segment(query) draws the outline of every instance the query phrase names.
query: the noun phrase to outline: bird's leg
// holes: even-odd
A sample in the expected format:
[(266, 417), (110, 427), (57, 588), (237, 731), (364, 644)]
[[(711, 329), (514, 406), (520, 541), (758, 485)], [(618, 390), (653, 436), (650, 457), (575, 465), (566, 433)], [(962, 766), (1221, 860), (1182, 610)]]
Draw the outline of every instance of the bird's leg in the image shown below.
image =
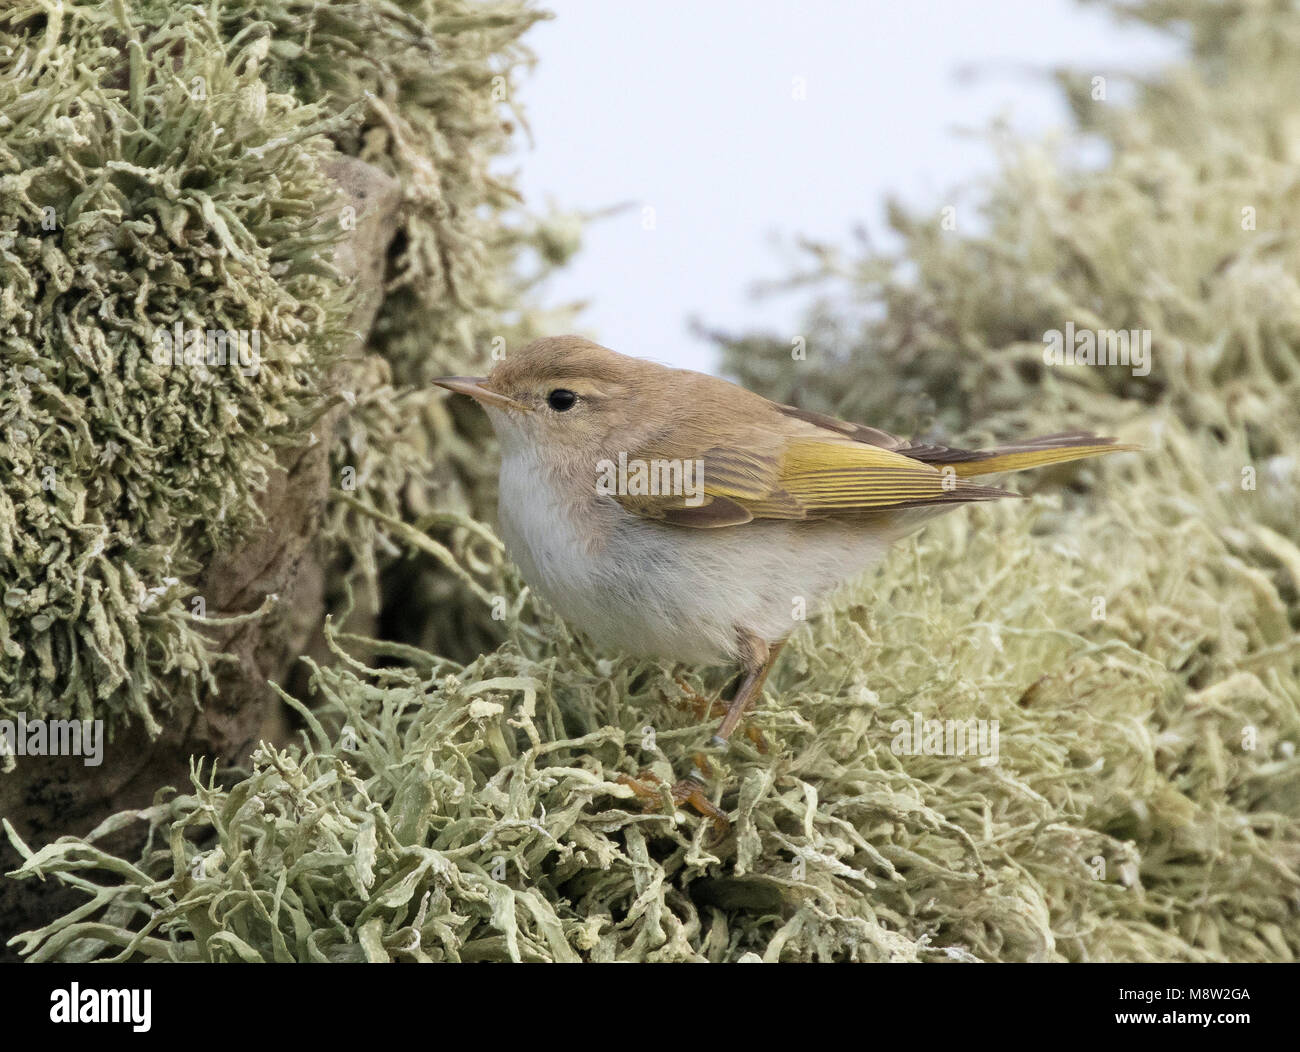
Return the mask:
[[(710, 745), (725, 747), (754, 700), (760, 695), (767, 678), (780, 653), (784, 640), (770, 644), (747, 633), (742, 633), (740, 638), (742, 649), (742, 679), (721, 723), (711, 741)], [(705, 795), (709, 771), (707, 761), (701, 753), (694, 757), (695, 768), (691, 774), (675, 783), (670, 791), (674, 805), (688, 803), (698, 812), (712, 819), (717, 830), (725, 830), (727, 823), (725, 816)], [(634, 787), (640, 796), (648, 796)]]
[[(704, 697), (681, 677), (677, 676), (674, 681), (697, 718), (702, 721), (709, 718), (724, 715), (730, 706), (717, 697)], [(745, 729), (745, 734), (761, 753), (766, 753), (768, 748), (767, 742), (759, 728), (751, 726)], [(743, 678), (743, 673), (734, 679), (738, 691)]]
[(745, 633), (740, 639), (745, 650), (742, 660), (743, 677), (722, 721), (710, 744), (716, 747), (725, 746), (755, 699), (759, 696), (784, 644), (784, 640), (769, 644)]

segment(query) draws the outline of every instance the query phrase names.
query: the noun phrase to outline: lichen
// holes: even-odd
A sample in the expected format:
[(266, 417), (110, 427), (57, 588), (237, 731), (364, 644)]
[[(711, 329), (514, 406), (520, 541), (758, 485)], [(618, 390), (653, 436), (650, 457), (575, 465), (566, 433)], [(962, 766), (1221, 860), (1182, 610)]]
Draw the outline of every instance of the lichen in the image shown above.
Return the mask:
[[(186, 604), (191, 577), (209, 552), (232, 544), (258, 521), (258, 497), (278, 445), (311, 418), (340, 328), (345, 295), (329, 261), (339, 225), (327, 218), (335, 193), (317, 167), (339, 118), (268, 89), (261, 75), (266, 41), (226, 42), (197, 14), (180, 27), (149, 24), (120, 6), (15, 3), (0, 21), (0, 340), (7, 380), (0, 388), (0, 574), (5, 590), (0, 613), (0, 712), (117, 720), (130, 714), (151, 726), (198, 690), (211, 658)], [(187, 342), (172, 361), (170, 341), (177, 332)]]

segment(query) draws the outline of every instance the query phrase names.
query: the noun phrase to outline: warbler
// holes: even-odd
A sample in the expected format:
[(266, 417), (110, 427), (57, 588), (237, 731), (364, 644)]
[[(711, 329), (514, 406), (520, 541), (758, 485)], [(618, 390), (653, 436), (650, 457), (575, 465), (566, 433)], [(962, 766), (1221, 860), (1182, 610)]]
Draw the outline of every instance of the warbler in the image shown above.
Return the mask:
[[(529, 585), (571, 623), (598, 643), (619, 651), (699, 665), (737, 664), (741, 680), (711, 743), (723, 748), (757, 697), (799, 613), (813, 614), (833, 591), (879, 561), (892, 544), (935, 516), (963, 504), (1017, 495), (969, 478), (1063, 462), (1131, 448), (1085, 431), (1071, 431), (981, 450), (913, 443), (881, 430), (777, 403), (720, 378), (622, 355), (580, 336), (540, 338), (501, 360), (487, 377), (441, 377), (435, 384), (475, 399), (486, 411), (500, 441), (499, 526), (508, 553)], [(704, 809), (701, 774), (693, 773), (672, 788), (673, 801), (689, 800)]]

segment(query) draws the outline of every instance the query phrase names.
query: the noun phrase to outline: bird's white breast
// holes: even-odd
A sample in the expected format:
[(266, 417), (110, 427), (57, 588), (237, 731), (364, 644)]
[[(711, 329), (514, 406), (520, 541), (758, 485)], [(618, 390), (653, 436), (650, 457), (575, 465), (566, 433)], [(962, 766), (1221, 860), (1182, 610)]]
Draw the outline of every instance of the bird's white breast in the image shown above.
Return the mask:
[(645, 520), (624, 510), (611, 498), (596, 495), (594, 481), (590, 497), (561, 492), (528, 446), (504, 451), (500, 476), (499, 509), (500, 530), (508, 552), (525, 578), (564, 618), (602, 644), (626, 652), (706, 665), (738, 658), (738, 630), (750, 631), (769, 643), (783, 638), (814, 612), (825, 595), (881, 558), (893, 537), (857, 524), (762, 522), (719, 529), (693, 529)]

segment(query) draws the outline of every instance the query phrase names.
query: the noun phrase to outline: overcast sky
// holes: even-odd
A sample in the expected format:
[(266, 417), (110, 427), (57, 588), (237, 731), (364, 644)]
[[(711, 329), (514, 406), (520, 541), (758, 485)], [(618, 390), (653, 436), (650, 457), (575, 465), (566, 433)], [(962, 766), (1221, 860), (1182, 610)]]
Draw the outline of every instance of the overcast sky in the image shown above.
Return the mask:
[(1116, 25), (1105, 11), (1060, 0), (853, 2), (814, 0), (663, 0), (645, 6), (599, 0), (548, 0), (557, 18), (534, 27), (528, 38), (540, 61), (519, 87), (535, 141), (514, 157), (529, 204), (588, 210), (630, 201), (629, 211), (588, 226), (581, 254), (544, 289), (547, 304), (589, 299), (580, 328), (620, 352), (715, 372), (713, 348), (689, 333), (688, 317), (734, 331), (764, 325), (780, 333), (799, 332), (799, 296), (756, 302), (749, 293), (756, 280), (785, 277), (792, 269), (786, 245), (799, 233), (842, 242), (857, 223), (880, 236), (884, 196), (892, 192), (916, 207), (941, 207), (951, 189), (992, 170), (993, 153), (978, 137), (961, 134), (1003, 116), (1015, 129), (1041, 133), (1066, 126), (1067, 113), (1051, 83), (1035, 73), (1064, 63), (1117, 80), (1123, 71), (1156, 66), (1178, 52), (1174, 41), (1131, 24)]

